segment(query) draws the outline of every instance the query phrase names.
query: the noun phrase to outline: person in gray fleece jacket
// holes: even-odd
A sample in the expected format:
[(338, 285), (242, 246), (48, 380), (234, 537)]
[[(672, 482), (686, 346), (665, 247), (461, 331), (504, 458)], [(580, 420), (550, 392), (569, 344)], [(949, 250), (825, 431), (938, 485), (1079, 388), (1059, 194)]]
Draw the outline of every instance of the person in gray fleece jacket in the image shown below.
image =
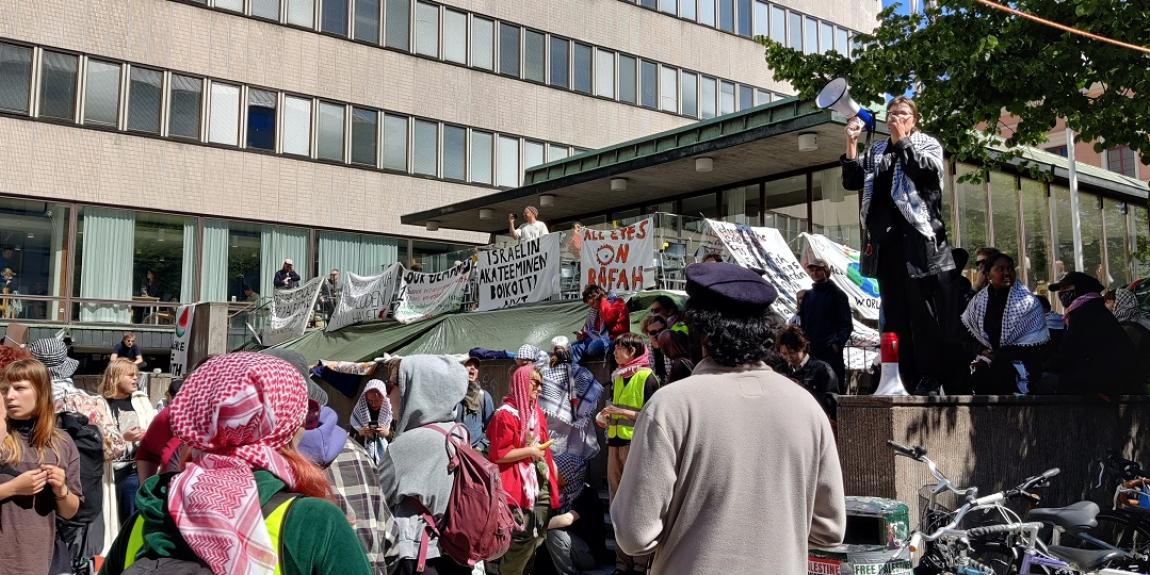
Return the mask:
[[(447, 432), (454, 426), (455, 408), (467, 391), (467, 370), (457, 361), (445, 356), (417, 356), (404, 357), (400, 362), (398, 382), (389, 382), (389, 393), (394, 413), (398, 414), (395, 437), (385, 453), (379, 470), (381, 487), (396, 521), (398, 562), (395, 574), (415, 573), (421, 541), (426, 525), (421, 516), (422, 504), (438, 521), (446, 511), (453, 484), (453, 476), (449, 473), (444, 435), (433, 429), (422, 428), (431, 424)], [(432, 538), (427, 551), (427, 574), (467, 574), (471, 569), (460, 566), (440, 552), (437, 538)]]

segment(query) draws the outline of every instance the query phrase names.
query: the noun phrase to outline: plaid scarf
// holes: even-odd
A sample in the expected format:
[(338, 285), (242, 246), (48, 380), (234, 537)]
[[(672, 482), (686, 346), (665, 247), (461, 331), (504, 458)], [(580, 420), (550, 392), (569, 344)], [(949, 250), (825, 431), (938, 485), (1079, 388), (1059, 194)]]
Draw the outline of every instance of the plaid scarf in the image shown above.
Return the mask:
[(1145, 329), (1150, 330), (1150, 315), (1139, 306), (1135, 293), (1129, 289), (1123, 288), (1118, 288), (1115, 293), (1115, 301), (1114, 314), (1120, 323), (1133, 323), (1141, 326)]
[[(1046, 323), (1044, 310), (1038, 300), (1020, 282), (1014, 282), (1009, 290), (1003, 314), (999, 347), (1018, 346), (1030, 347), (1040, 345), (1049, 341), (1049, 333)], [(962, 316), (962, 321), (972, 336), (987, 348), (992, 348), (984, 324), (991, 288), (987, 287), (975, 295)]]
[[(895, 204), (908, 222), (921, 234), (926, 238), (933, 239), (935, 235), (928, 206), (916, 188), (912, 180), (906, 175), (901, 162), (895, 160), (893, 170), (891, 196)], [(943, 149), (936, 139), (921, 132), (915, 132), (908, 136), (910, 145), (917, 149), (937, 170), (939, 190), (943, 190)], [(874, 192), (874, 169), (868, 169), (866, 173), (861, 204), (861, 218), (865, 223)], [(883, 140), (874, 144), (867, 153), (868, 158), (881, 157), (889, 144), (889, 140)]]

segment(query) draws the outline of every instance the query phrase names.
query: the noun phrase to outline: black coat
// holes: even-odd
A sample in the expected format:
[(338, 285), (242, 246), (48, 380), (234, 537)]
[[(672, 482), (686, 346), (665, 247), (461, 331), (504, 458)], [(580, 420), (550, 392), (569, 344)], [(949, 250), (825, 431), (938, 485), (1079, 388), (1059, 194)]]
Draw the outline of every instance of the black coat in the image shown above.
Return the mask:
[(836, 395), (839, 389), (839, 384), (836, 374), (829, 364), (812, 356), (808, 356), (807, 362), (801, 368), (793, 369), (788, 366), (788, 370), (783, 372), (786, 376), (800, 384), (812, 394), (832, 420), (836, 418), (837, 399)]
[(1111, 395), (1137, 393), (1135, 351), (1130, 339), (1114, 316), (1106, 307), (1102, 298), (1097, 298), (1081, 305), (1067, 316), (1068, 325), (1057, 355), (1053, 360), (1052, 370), (1058, 374), (1058, 392), (1064, 394), (1088, 395), (1099, 394)]
[(801, 307), (798, 312), (804, 332), (813, 347), (823, 349), (833, 346), (841, 349), (849, 340), (853, 327), (849, 298), (836, 284), (829, 280), (814, 285), (803, 298)]

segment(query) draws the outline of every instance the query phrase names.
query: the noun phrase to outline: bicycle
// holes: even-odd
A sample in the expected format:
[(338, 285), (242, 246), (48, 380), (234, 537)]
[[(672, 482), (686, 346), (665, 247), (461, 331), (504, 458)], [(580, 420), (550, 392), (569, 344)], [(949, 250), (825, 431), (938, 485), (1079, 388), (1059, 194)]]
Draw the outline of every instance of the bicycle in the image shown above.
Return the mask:
[(1102, 541), (1128, 551), (1143, 560), (1142, 568), (1150, 572), (1150, 480), (1139, 463), (1123, 458), (1116, 453), (1112, 452), (1093, 463), (1099, 466), (1098, 478), (1094, 488), (1102, 488), (1108, 479), (1116, 485), (1112, 498), (1112, 505), (1110, 509), (1100, 511), (1096, 518), (1098, 526), (1091, 531)]

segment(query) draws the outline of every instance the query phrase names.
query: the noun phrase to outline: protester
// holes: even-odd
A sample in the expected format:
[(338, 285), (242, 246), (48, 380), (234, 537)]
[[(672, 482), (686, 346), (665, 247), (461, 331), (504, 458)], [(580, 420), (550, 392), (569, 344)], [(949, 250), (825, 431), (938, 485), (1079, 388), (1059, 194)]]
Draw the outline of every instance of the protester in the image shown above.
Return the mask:
[(1047, 369), (1058, 376), (1058, 393), (1081, 395), (1116, 395), (1135, 392), (1137, 385), (1133, 345), (1112, 313), (1107, 310), (1100, 292), (1105, 288), (1097, 279), (1081, 272), (1070, 272), (1057, 282), (1049, 285), (1049, 291), (1056, 293), (1065, 310), (1064, 316), (1067, 329), (1058, 350)]
[(140, 442), (156, 414), (147, 395), (138, 389), (139, 372), (135, 364), (125, 358), (111, 361), (103, 375), (100, 384), (100, 392), (109, 412), (116, 423), (116, 432), (126, 441), (126, 450), (118, 459), (106, 461), (104, 479), (105, 495), (104, 504), (106, 528), (112, 533), (117, 532), (121, 524), (135, 512), (135, 496), (140, 484), (136, 466), (136, 453)]
[(178, 392), (183, 383), (183, 378), (173, 378), (170, 382), (163, 399), (162, 399), (157, 403), (156, 408), (157, 412), (161, 410), (165, 407), (170, 404), (172, 400)]
[(975, 279), (972, 289), (977, 292), (985, 288), (988, 283), (989, 279), (984, 270), (987, 260), (991, 257), (1000, 253), (997, 248), (988, 246), (977, 249), (975, 256)]
[(258, 302), (261, 298), (260, 294), (256, 292), (249, 285), (243, 285), (242, 292), (244, 297), (244, 301), (249, 302)]
[(128, 332), (123, 335), (121, 342), (116, 345), (110, 357), (110, 362), (114, 362), (118, 359), (125, 359), (130, 361), (140, 367), (145, 361), (139, 347), (136, 343), (136, 337), (134, 333)]
[(1104, 302), (1106, 308), (1113, 313), (1116, 305), (1116, 294), (1114, 289), (1108, 289), (1104, 291), (1103, 290), (1102, 295)]
[(810, 290), (802, 289), (796, 292), (796, 308), (795, 312), (787, 321), (787, 325), (792, 325), (801, 326), (802, 322), (800, 312), (802, 308), (806, 295)]
[(350, 418), (350, 426), (365, 449), (373, 465), (377, 466), (381, 464), (388, 446), (388, 437), (390, 433), (392, 421), (392, 406), (387, 400), (387, 388), (385, 383), (378, 379), (371, 379), (366, 385), (352, 411)]
[(532, 241), (549, 233), (547, 225), (538, 219), (538, 208), (531, 206), (527, 206), (523, 211), (523, 216), (526, 222), (517, 226), (516, 217), (514, 213), (508, 214), (509, 233), (521, 243)]
[(297, 288), (301, 278), (299, 274), (294, 271), (294, 262), (290, 259), (285, 259), (281, 268), (275, 274), (273, 280), (273, 285), (276, 290), (285, 289), (292, 289)]
[(611, 511), (617, 544), (624, 553), (654, 555), (651, 574), (688, 573), (695, 575), (762, 572), (766, 565), (773, 574), (807, 573), (808, 545), (831, 547), (842, 543), (846, 521), (845, 499), (838, 456), (830, 424), (816, 401), (805, 391), (761, 363), (773, 339), (770, 307), (778, 293), (757, 273), (731, 264), (697, 264), (685, 268), (689, 298), (685, 318), (693, 338), (701, 342), (704, 357), (693, 376), (660, 390), (643, 409), (634, 432), (634, 441)]
[(942, 330), (943, 351), (942, 355), (945, 366), (942, 392), (952, 395), (973, 393), (970, 386), (970, 362), (975, 355), (968, 331), (962, 321), (962, 316), (974, 294), (971, 282), (963, 273), (969, 260), (969, 253), (963, 248), (953, 248), (952, 253), (956, 268), (946, 273), (942, 285), (945, 295), (943, 299), (945, 307), (940, 309), (940, 323)]
[(668, 364), (667, 359), (659, 347), (658, 340), (659, 335), (663, 333), (667, 329), (665, 321), (660, 315), (647, 314), (640, 323), (640, 328), (641, 332), (647, 335), (647, 344), (650, 348), (652, 353), (652, 367), (655, 373), (663, 380), (667, 378)]
[(320, 292), (320, 308), (326, 317), (330, 317), (336, 309), (340, 297), (342, 293), (342, 283), (340, 277), (340, 269), (334, 268), (329, 272), (329, 276), (321, 283)]
[(541, 371), (543, 387), (537, 403), (545, 415), (549, 437), (553, 442), (550, 450), (559, 472), (560, 484), (565, 486), (558, 495), (561, 508), (571, 504), (585, 482), (587, 467), (600, 450), (594, 419), (604, 387), (596, 381), (594, 376), (587, 368), (572, 363), (568, 340), (564, 335), (552, 339), (553, 351), (549, 366)]
[(702, 258), (702, 263), (721, 263), (724, 261), (720, 253), (708, 253)]
[(79, 454), (70, 437), (56, 428), (50, 374), (44, 365), (34, 359), (19, 359), (7, 365), (0, 374), (0, 385), (5, 399), (6, 415), (3, 438), (0, 443), (0, 566), (4, 573), (14, 575), (42, 575), (50, 572), (56, 539), (56, 517), (68, 519), (76, 514), (82, 501)]
[(962, 317), (963, 323), (980, 346), (980, 350), (971, 365), (973, 390), (980, 394), (1030, 394), (1030, 381), (1038, 379), (1048, 343), (1050, 338), (1041, 304), (1016, 278), (1014, 260), (1008, 254), (998, 253), (985, 258), (981, 272), (987, 277), (987, 286), (973, 297)]
[(479, 359), (469, 357), (462, 363), (467, 370), (468, 382), (468, 388), (463, 400), (457, 405), (455, 421), (464, 425), (468, 431), (472, 448), (482, 453), (487, 453), (489, 446), (486, 430), (494, 413), (494, 406), (492, 397), (482, 386), (479, 380)]
[[(689, 377), (693, 371), (695, 363), (692, 359), (690, 337), (685, 331), (674, 328), (662, 331), (656, 339), (657, 347), (664, 359), (666, 366), (666, 376), (661, 376), (661, 380), (668, 384)], [(686, 327), (681, 321), (677, 326)]]
[[(608, 554), (606, 547), (606, 528), (602, 519), (605, 510), (597, 490), (581, 481), (573, 486), (560, 487), (565, 491), (573, 491), (578, 495), (572, 500), (562, 504), (558, 513), (552, 516), (548, 523), (546, 535), (546, 544), (556, 575), (578, 575), (593, 571)], [(561, 477), (563, 476), (563, 464), (557, 461)]]
[(659, 317), (665, 320), (666, 328), (674, 327), (681, 319), (679, 307), (671, 297), (666, 295), (658, 295), (654, 299), (648, 309), (650, 315)]
[(1140, 387), (1139, 394), (1150, 395), (1150, 313), (1140, 308), (1135, 293), (1128, 288), (1118, 288), (1115, 292), (1115, 302), (1114, 315), (1129, 338), (1135, 350), (1136, 364), (1136, 381), (1135, 388)]
[(1055, 350), (1059, 349), (1062, 337), (1064, 335), (1066, 327), (1063, 315), (1053, 310), (1048, 295), (1038, 295), (1037, 297), (1044, 311), (1046, 324), (1051, 336), (1050, 349)]
[(836, 394), (840, 393), (840, 386), (835, 373), (829, 364), (809, 354), (809, 341), (801, 328), (797, 326), (789, 326), (779, 333), (776, 348), (787, 363), (788, 370), (784, 374), (804, 387), (819, 403), (832, 421), (836, 419)]
[(543, 385), (541, 376), (532, 364), (517, 367), (513, 375), (510, 390), (493, 418), (488, 430), (490, 441), (490, 460), (499, 465), (502, 483), (515, 520), (521, 527), (513, 536), (510, 548), (499, 561), (499, 575), (522, 575), (531, 573), (535, 552), (545, 539), (548, 519), (552, 510), (558, 509), (558, 480), (551, 452), (546, 445), (549, 441), (547, 421), (538, 404)]
[(839, 393), (845, 393), (845, 387), (847, 382), (843, 351), (850, 338), (853, 328), (853, 321), (848, 297), (830, 278), (832, 271), (824, 260), (814, 259), (807, 264), (806, 269), (813, 282), (813, 286), (804, 297), (799, 309), (800, 322), (810, 344), (810, 354), (831, 366), (836, 376), (836, 380), (840, 387)]
[[(320, 470), (301, 456), (294, 446), (307, 413), (307, 389), (297, 370), (285, 360), (263, 354), (235, 353), (213, 358), (192, 373), (171, 406), (171, 425), (178, 438), (193, 449), (183, 472), (149, 478), (138, 494), (139, 515), (134, 525), (126, 525), (110, 551), (101, 574), (119, 575), (130, 565), (144, 573), (180, 573), (173, 559), (202, 564), (218, 575), (238, 573), (270, 573), (273, 569), (286, 575), (365, 575), (371, 572), (361, 546), (344, 513), (328, 500), (331, 489)], [(277, 516), (282, 522), (276, 530), (268, 529)], [(142, 538), (130, 537), (135, 529), (142, 531)]]
[(612, 339), (630, 330), (630, 320), (625, 301), (613, 293), (608, 294), (600, 285), (592, 284), (583, 289), (582, 301), (590, 310), (583, 327), (577, 334), (577, 341), (570, 347), (575, 364), (582, 364), (584, 360), (603, 358), (609, 349)]
[(891, 137), (873, 144), (860, 159), (857, 145), (863, 123), (856, 117), (848, 121), (846, 151), (841, 159), (843, 187), (848, 190), (861, 190), (861, 213), (868, 244), (864, 251), (867, 267), (873, 262), (873, 273), (879, 284), (884, 331), (898, 333), (901, 359), (899, 366), (902, 379), (909, 389), (936, 390), (943, 380), (941, 330), (938, 309), (946, 309), (941, 288), (942, 274), (955, 268), (942, 213), (942, 189), (944, 174), (943, 150), (938, 141), (918, 130), (919, 115), (915, 101), (900, 95), (887, 104), (887, 123)]
[(550, 356), (538, 347), (530, 344), (523, 344), (517, 351), (515, 356), (516, 366), (519, 367), (526, 365), (534, 365), (536, 369), (541, 370), (549, 366)]
[(427, 537), (425, 553), (427, 564), (423, 572), (428, 574), (467, 575), (472, 570), (458, 564), (441, 552), (437, 536), (429, 530), (423, 516), (426, 511), (438, 522), (442, 520), (451, 495), (454, 477), (448, 468), (448, 459), (443, 432), (450, 432), (454, 424), (455, 408), (465, 395), (467, 388), (467, 374), (462, 365), (448, 357), (417, 355), (403, 358), (398, 364), (396, 380), (389, 393), (389, 399), (398, 418), (395, 437), (385, 454), (380, 469), (381, 487), (396, 522), (398, 560), (392, 574), (407, 575), (415, 574), (421, 555), (421, 542)]

